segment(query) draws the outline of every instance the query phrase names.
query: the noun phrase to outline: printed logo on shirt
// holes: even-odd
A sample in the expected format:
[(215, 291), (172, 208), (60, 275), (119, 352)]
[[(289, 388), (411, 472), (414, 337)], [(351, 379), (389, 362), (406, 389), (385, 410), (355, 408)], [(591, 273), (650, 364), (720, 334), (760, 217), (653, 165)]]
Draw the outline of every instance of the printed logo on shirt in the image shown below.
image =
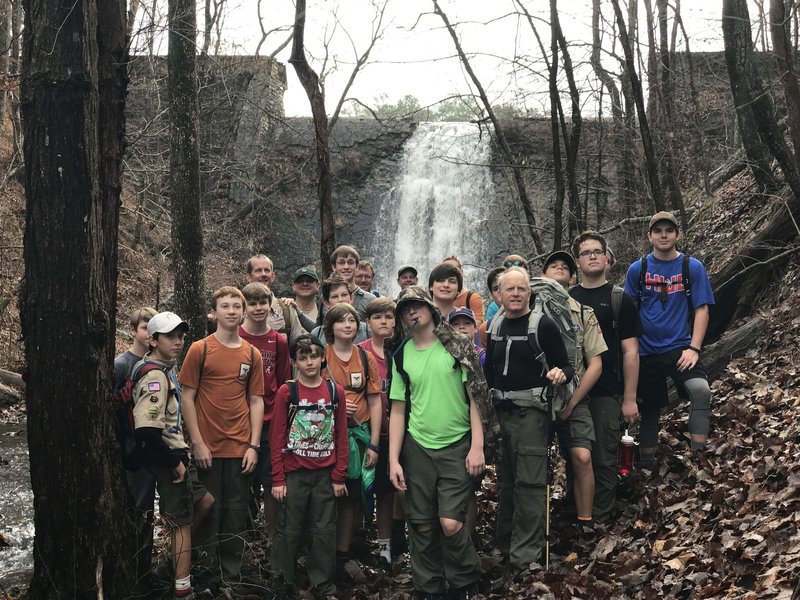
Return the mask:
[(355, 388), (361, 388), (363, 384), (363, 375), (360, 371), (356, 373), (350, 373), (350, 387)]
[(243, 380), (247, 379), (251, 369), (251, 365), (246, 363), (240, 363), (240, 369), (238, 379)]
[(682, 281), (682, 274), (676, 274), (671, 276), (669, 280), (668, 280), (662, 275), (647, 273), (645, 277), (645, 289), (660, 292), (664, 291), (668, 295), (684, 291), (684, 287)]

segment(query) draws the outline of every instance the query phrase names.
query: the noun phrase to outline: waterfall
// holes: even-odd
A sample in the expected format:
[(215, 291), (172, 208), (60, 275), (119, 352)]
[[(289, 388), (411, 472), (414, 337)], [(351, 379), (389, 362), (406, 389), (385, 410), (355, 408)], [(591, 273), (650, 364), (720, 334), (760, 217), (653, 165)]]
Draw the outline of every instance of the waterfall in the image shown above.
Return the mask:
[(485, 272), (495, 261), (494, 243), (490, 243), (487, 220), (494, 206), (494, 187), (491, 174), (491, 141), (488, 131), (470, 123), (421, 123), (405, 145), (400, 172), (393, 187), (383, 198), (373, 237), (372, 254), (375, 258), (377, 289), (394, 297), (400, 290), (396, 283), (397, 269), (406, 264), (414, 266), (419, 272), (420, 285), (426, 288), (429, 272), (446, 256), (457, 255), (464, 265), (465, 286), (486, 296)]

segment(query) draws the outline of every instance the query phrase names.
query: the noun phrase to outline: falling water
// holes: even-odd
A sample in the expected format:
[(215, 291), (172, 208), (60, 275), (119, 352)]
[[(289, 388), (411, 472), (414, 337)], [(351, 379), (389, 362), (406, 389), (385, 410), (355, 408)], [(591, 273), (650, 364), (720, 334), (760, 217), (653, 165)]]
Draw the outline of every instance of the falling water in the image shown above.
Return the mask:
[(395, 280), (398, 268), (409, 263), (419, 271), (420, 284), (426, 285), (429, 271), (448, 255), (457, 255), (464, 265), (466, 287), (485, 293), (485, 267), (492, 265), (484, 225), (493, 208), (494, 189), (489, 166), (491, 159), (490, 137), (487, 131), (469, 123), (421, 123), (405, 145), (400, 174), (394, 187), (383, 199), (373, 242), (373, 249), (379, 288), (394, 296), (399, 290)]

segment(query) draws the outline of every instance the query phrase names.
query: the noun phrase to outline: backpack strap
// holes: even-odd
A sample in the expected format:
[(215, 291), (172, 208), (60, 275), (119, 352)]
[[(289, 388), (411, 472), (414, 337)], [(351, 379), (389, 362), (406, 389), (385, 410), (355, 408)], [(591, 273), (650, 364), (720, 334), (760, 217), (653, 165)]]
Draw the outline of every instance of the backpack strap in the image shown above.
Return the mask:
[(645, 276), (647, 269), (647, 256), (643, 256), (640, 261), (640, 274), (639, 279), (638, 302), (638, 309), (643, 305), (645, 284)]
[(690, 263), (690, 256), (684, 252), (682, 263), (682, 282), (688, 305), (689, 319), (690, 323), (693, 323), (695, 311), (691, 297), (691, 286)]
[(285, 324), (285, 334), (287, 337), (287, 341), (291, 335), (292, 324), (291, 326), (291, 309), (286, 305), (279, 299), (278, 302)]
[(622, 369), (622, 356), (620, 330), (620, 316), (624, 290), (621, 286), (613, 285), (611, 289), (611, 297), (610, 302), (612, 314), (612, 329), (615, 341), (615, 365), (617, 381), (621, 382), (623, 378)]
[[(543, 313), (533, 309), (529, 315), (528, 324), (528, 334), (526, 338), (534, 352), (536, 359), (542, 366), (542, 376), (544, 376), (549, 370), (545, 354), (542, 348), (542, 345), (539, 339), (539, 326)], [(535, 341), (535, 345), (531, 342)]]
[(470, 290), (469, 290), (466, 297), (465, 302), (465, 307), (471, 310), (471, 299), (474, 294), (474, 291)]
[(203, 348), (200, 362), (198, 380), (198, 389), (199, 389), (203, 374), (207, 353), (207, 337), (203, 337)]

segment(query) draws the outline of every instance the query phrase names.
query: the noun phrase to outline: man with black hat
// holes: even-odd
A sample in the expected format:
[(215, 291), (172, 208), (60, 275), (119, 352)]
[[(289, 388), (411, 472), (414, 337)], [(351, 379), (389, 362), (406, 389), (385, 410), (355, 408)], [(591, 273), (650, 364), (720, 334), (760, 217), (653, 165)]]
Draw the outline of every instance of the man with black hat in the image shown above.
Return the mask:
[(666, 378), (671, 378), (682, 396), (690, 398), (688, 426), (692, 458), (705, 464), (704, 450), (709, 428), (710, 406), (710, 391), (705, 370), (700, 360), (701, 350), (709, 319), (709, 306), (714, 304), (712, 289), (702, 262), (678, 251), (676, 247), (681, 237), (678, 221), (672, 213), (663, 211), (654, 215), (649, 222), (648, 237), (653, 251), (644, 258), (631, 264), (626, 275), (625, 291), (638, 301), (643, 334), (639, 341), (640, 366), (638, 386), (641, 419), (640, 452), (642, 466), (652, 467), (658, 439), (659, 410), (667, 404), (668, 396)]

